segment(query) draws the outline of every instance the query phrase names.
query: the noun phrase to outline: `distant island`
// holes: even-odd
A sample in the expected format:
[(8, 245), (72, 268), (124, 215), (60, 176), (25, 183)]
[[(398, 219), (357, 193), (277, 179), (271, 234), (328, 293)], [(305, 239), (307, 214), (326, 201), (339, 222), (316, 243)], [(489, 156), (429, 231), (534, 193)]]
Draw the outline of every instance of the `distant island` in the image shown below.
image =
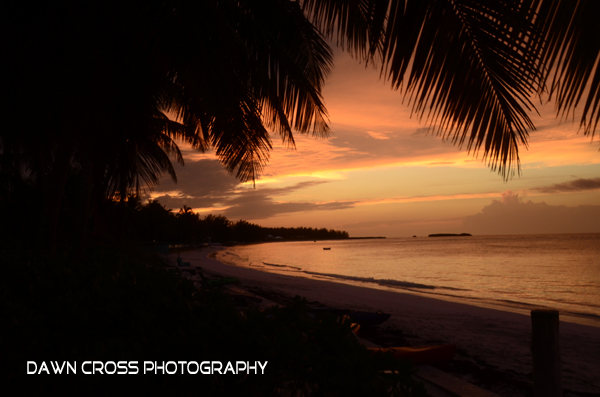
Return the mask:
[(431, 234), (427, 237), (443, 237), (460, 236), (472, 236), (471, 234), (467, 233), (454, 234), (448, 233), (443, 233), (439, 234)]

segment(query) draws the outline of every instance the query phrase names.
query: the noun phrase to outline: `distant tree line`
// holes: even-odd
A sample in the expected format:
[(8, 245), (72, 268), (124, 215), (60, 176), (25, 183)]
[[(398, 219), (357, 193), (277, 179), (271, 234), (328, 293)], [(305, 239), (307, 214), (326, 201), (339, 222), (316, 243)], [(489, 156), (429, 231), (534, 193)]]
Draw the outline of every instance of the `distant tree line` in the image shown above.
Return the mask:
[(307, 227), (286, 228), (282, 227), (275, 228), (263, 227), (244, 220), (232, 221), (222, 215), (216, 215), (210, 214), (203, 216), (185, 205), (177, 212), (171, 210), (157, 200), (150, 200), (143, 205), (138, 197), (131, 197), (126, 201), (114, 206), (113, 211), (103, 211), (103, 213), (113, 213), (112, 217), (99, 219), (92, 224), (98, 235), (111, 236), (112, 240), (118, 237), (123, 241), (152, 242), (163, 242), (185, 244), (198, 244), (212, 242), (226, 243), (231, 242), (257, 242), (273, 240), (306, 240), (345, 239), (349, 237), (347, 232), (323, 228), (319, 229)]
[[(144, 204), (138, 196), (131, 195), (125, 199), (117, 200), (97, 196), (87, 211), (82, 211), (77, 190), (77, 175), (68, 184), (59, 215), (61, 221), (57, 230), (57, 247), (60, 253), (77, 254), (84, 234), (88, 241), (94, 244), (117, 246), (133, 242), (158, 242), (178, 244), (199, 244), (209, 242), (259, 242), (273, 240), (309, 240), (344, 239), (349, 237), (347, 232), (321, 228), (302, 227), (288, 228), (281, 227), (275, 228), (264, 227), (242, 220), (232, 221), (222, 215), (211, 214), (203, 216), (185, 205), (178, 211), (172, 211), (156, 200), (150, 200)], [(11, 192), (7, 189), (0, 189), (0, 246), (29, 249), (37, 247), (35, 235), (41, 221), (41, 194), (33, 183), (24, 181)], [(83, 229), (81, 216), (87, 218)]]

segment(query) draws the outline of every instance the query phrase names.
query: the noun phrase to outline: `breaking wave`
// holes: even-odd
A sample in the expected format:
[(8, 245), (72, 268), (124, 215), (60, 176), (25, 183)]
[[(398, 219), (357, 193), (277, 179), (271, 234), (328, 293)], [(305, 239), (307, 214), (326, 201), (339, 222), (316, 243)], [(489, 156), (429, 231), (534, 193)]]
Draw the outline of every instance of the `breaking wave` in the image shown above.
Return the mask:
[(359, 282), (372, 283), (384, 286), (389, 286), (405, 288), (428, 289), (432, 290), (440, 287), (435, 286), (404, 281), (389, 279), (376, 279), (372, 277), (361, 277), (341, 275), (337, 274), (325, 273), (314, 272), (308, 271), (301, 271), (306, 274), (329, 277), (334, 278), (351, 281)]

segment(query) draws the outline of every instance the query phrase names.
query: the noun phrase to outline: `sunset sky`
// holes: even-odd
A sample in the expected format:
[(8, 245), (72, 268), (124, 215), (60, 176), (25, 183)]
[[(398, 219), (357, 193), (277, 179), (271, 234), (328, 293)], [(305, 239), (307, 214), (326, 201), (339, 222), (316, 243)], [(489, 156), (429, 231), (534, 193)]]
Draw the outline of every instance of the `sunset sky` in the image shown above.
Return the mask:
[(530, 132), (529, 149), (520, 148), (521, 173), (506, 181), (478, 158), (427, 132), (427, 123), (410, 114), (410, 108), (399, 93), (380, 80), (378, 71), (359, 63), (336, 49), (334, 70), (327, 81), (323, 93), (333, 134), (327, 139), (295, 135), (296, 150), (285, 149), (277, 135), (273, 136), (274, 149), (268, 165), (254, 187), (250, 184), (241, 184), (224, 170), (211, 153), (204, 154), (183, 148), (186, 167), (177, 167), (178, 185), (165, 176), (150, 195), (175, 211), (185, 204), (202, 213), (222, 214), (235, 221), (241, 219), (264, 226), (304, 226), (347, 230), (352, 237), (369, 236), (399, 237), (444, 232), (449, 233), (498, 234), (600, 232), (600, 140), (578, 133), (578, 121), (556, 119), (553, 105), (537, 106), (540, 113), (531, 115), (537, 130)]

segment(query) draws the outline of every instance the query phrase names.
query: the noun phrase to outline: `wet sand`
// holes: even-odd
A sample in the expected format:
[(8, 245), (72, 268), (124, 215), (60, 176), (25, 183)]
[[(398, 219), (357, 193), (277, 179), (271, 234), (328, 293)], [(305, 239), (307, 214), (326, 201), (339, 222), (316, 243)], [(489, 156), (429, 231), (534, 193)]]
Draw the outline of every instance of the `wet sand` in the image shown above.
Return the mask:
[[(213, 248), (200, 251), (181, 252), (181, 258), (195, 266), (202, 266), (204, 272), (240, 278), (242, 288), (267, 297), (285, 297), (304, 296), (310, 303), (315, 301), (330, 307), (375, 311), (379, 310), (392, 314), (391, 318), (377, 330), (367, 332), (366, 339), (369, 335), (377, 339), (373, 342), (388, 346), (403, 344), (415, 345), (451, 343), (457, 345), (458, 351), (454, 361), (437, 367), (460, 378), (505, 396), (531, 395), (531, 379), (532, 365), (530, 349), (531, 337), (531, 320), (529, 315), (437, 299), (405, 292), (388, 291), (338, 283), (326, 280), (319, 280), (265, 272), (254, 269), (227, 265), (210, 257), (217, 250)], [(563, 384), (565, 396), (578, 395), (600, 395), (600, 327), (560, 321), (560, 340)]]

